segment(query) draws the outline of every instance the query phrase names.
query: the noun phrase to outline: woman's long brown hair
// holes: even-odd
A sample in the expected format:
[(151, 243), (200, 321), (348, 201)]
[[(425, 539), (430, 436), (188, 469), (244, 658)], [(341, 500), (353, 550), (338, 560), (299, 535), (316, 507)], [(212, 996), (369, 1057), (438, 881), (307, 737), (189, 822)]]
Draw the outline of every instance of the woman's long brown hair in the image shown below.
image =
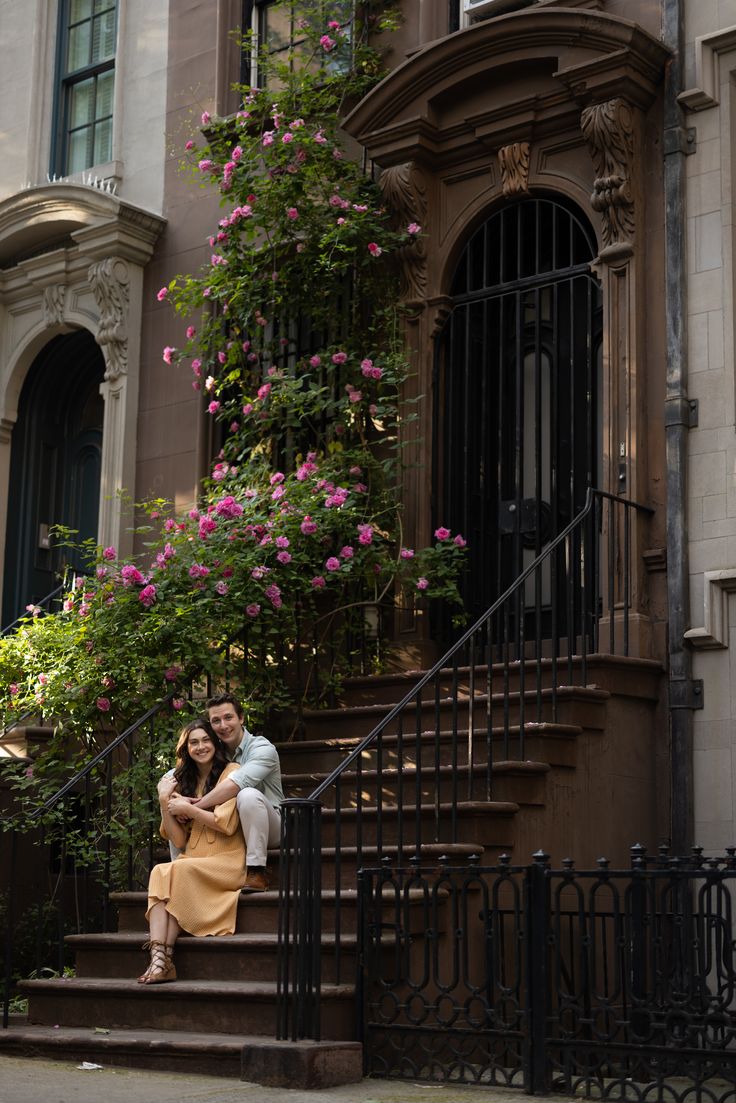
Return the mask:
[(208, 793), (215, 786), (228, 762), (226, 747), (214, 731), (206, 718), (201, 717), (191, 721), (182, 728), (178, 738), (176, 750), (177, 762), (174, 772), (180, 794), (187, 796), (196, 796), (199, 782), (199, 772), (196, 764), (189, 754), (188, 745), (188, 738), (193, 731), (201, 729), (209, 736), (215, 746), (215, 755), (213, 759), (210, 772), (205, 782), (204, 793)]

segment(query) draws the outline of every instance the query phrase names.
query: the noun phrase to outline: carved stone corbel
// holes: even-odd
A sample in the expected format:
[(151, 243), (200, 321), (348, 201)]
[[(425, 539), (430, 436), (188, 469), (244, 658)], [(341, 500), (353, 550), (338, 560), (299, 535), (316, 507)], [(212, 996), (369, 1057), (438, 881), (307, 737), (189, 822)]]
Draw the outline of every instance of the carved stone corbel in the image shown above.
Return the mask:
[(66, 285), (60, 284), (46, 286), (43, 293), (42, 310), (45, 328), (50, 328), (63, 323), (67, 291)]
[(419, 228), (412, 241), (398, 252), (402, 278), (402, 297), (410, 301), (423, 300), (426, 294), (427, 284), (427, 250), (426, 241), (420, 231), (426, 229), (427, 207), (426, 189), (422, 178), (412, 161), (385, 169), (380, 175), (379, 186), (393, 215), (394, 227), (404, 229), (413, 224)]
[(91, 265), (88, 271), (88, 277), (100, 314), (100, 319), (96, 339), (103, 352), (106, 364), (105, 381), (114, 382), (127, 373), (128, 347), (129, 275), (127, 264), (119, 258), (106, 258)]
[(517, 142), (498, 149), (498, 160), (500, 169), (503, 195), (507, 198), (528, 194), (528, 183), (530, 160), (530, 142)]
[(632, 108), (622, 99), (616, 98), (605, 102), (586, 107), (581, 114), (581, 128), (589, 147), (597, 175), (594, 184), (591, 202), (593, 209), (601, 213), (604, 245), (633, 244), (635, 233), (635, 218), (633, 181), (634, 155), (634, 122)]

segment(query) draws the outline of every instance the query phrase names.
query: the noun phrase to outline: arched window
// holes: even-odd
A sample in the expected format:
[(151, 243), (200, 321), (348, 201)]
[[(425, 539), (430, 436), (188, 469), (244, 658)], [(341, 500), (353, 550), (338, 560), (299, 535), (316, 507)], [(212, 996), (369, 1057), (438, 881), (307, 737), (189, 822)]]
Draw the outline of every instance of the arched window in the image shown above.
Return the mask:
[[(435, 497), (437, 522), (463, 533), (469, 544), (470, 575), (466, 597), (470, 614), (481, 613), (515, 580), (525, 567), (583, 506), (587, 487), (597, 481), (599, 468), (601, 305), (600, 287), (589, 266), (597, 251), (593, 233), (583, 216), (562, 199), (530, 198), (497, 211), (472, 234), (457, 265), (451, 287), (454, 308), (439, 341), (435, 382)], [(543, 605), (550, 603), (554, 580), (550, 571), (544, 582)]]
[(105, 372), (102, 352), (90, 333), (83, 330), (53, 338), (38, 355), (29, 372), (21, 392), (18, 415), (12, 438), (2, 624), (7, 624), (23, 613), (27, 604), (41, 599), (57, 585), (59, 573), (67, 563), (78, 569), (82, 563), (48, 537), (50, 527), (61, 524), (77, 531), (79, 540), (97, 539), (100, 486), (103, 412), (103, 401), (99, 389)]

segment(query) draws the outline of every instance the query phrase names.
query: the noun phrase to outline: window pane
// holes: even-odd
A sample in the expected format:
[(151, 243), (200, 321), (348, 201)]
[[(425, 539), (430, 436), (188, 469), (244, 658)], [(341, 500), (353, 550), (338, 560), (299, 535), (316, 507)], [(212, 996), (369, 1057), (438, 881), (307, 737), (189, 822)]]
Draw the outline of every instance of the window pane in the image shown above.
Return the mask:
[(74, 129), (92, 122), (93, 118), (94, 94), (94, 79), (90, 78), (71, 87), (70, 96), (69, 129)]
[(89, 64), (90, 58), (90, 24), (87, 22), (71, 28), (69, 34), (67, 61), (67, 72), (73, 72), (78, 69)]
[(92, 62), (97, 63), (108, 59), (114, 56), (115, 46), (115, 11), (109, 11), (93, 20), (92, 51)]
[(90, 167), (91, 161), (88, 152), (92, 136), (92, 128), (85, 128), (70, 134), (69, 138), (66, 174), (72, 174)]
[(99, 120), (108, 116), (112, 116), (113, 110), (114, 76), (114, 72), (107, 72), (98, 77), (96, 93), (95, 115), (95, 119)]
[(268, 46), (269, 50), (279, 49), (287, 46), (291, 38), (291, 15), (289, 9), (281, 6), (275, 8), (269, 7), (260, 9), (260, 22), (261, 44)]
[(91, 14), (92, 0), (71, 0), (69, 8), (69, 23), (72, 24), (90, 18)]
[(112, 119), (107, 119), (95, 126), (94, 151), (94, 159), (92, 163), (96, 165), (104, 164), (112, 159)]

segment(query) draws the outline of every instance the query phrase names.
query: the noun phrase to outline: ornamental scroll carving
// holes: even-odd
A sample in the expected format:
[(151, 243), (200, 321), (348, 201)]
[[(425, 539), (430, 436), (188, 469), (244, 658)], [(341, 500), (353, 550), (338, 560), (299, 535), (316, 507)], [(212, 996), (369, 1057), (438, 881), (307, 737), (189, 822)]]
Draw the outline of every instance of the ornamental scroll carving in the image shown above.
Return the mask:
[(501, 176), (503, 196), (509, 198), (528, 193), (528, 181), (530, 161), (530, 142), (518, 142), (498, 149), (498, 158)]
[(47, 328), (59, 325), (63, 322), (65, 308), (67, 288), (62, 284), (48, 286), (44, 290), (42, 307), (44, 323)]
[(91, 265), (88, 271), (88, 277), (100, 314), (100, 318), (96, 340), (104, 354), (106, 365), (105, 380), (114, 382), (127, 372), (128, 339), (127, 328), (129, 301), (129, 275), (127, 265), (121, 259), (107, 258)]
[[(393, 221), (396, 228), (405, 229), (413, 224), (424, 231), (427, 214), (426, 188), (412, 161), (383, 170), (379, 179), (379, 186), (393, 215)], [(426, 240), (418, 231), (414, 239), (397, 253), (402, 275), (402, 296), (409, 300), (423, 299), (426, 295), (427, 279), (427, 251)]]
[(632, 183), (634, 154), (634, 122), (632, 108), (620, 98), (586, 107), (581, 116), (581, 127), (590, 149), (597, 175), (591, 199), (591, 206), (603, 215), (603, 237), (605, 246), (623, 242), (633, 242), (635, 230), (634, 196)]

